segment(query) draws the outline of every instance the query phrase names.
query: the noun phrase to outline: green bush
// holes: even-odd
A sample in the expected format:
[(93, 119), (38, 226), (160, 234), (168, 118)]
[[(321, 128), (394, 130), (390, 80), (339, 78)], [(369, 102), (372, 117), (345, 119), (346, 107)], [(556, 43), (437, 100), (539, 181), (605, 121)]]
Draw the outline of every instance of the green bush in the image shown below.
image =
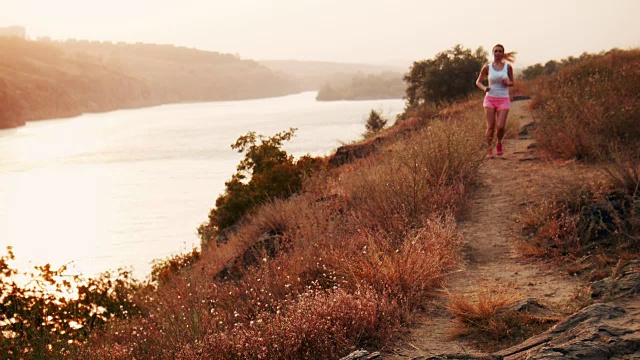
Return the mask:
[(291, 139), (294, 135), (296, 129), (291, 128), (287, 131), (282, 131), (270, 137), (265, 137), (254, 132), (250, 132), (240, 137), (231, 147), (240, 153), (244, 153), (245, 157), (237, 167), (237, 171), (230, 180), (225, 183), (225, 193), (217, 198), (214, 208), (210, 211), (208, 223), (201, 225), (198, 230), (204, 244), (208, 242), (221, 230), (233, 225), (244, 215), (256, 206), (271, 199), (285, 198), (300, 190), (303, 178), (313, 171), (321, 168), (324, 162), (320, 159), (304, 156), (297, 161), (281, 148), (284, 142)]
[(570, 56), (559, 61), (553, 60), (549, 60), (543, 65), (539, 63), (529, 66), (522, 71), (522, 75), (523, 79), (528, 81), (533, 80), (539, 77), (544, 75), (548, 76), (556, 73), (568, 66), (574, 65), (581, 62), (597, 56), (593, 54), (587, 53), (586, 52), (577, 57)]
[(377, 133), (381, 131), (386, 125), (388, 121), (381, 115), (379, 111), (372, 109), (367, 120), (365, 125), (366, 129), (365, 136), (369, 136)]
[(404, 80), (407, 84), (406, 92), (407, 108), (412, 109), (430, 102), (438, 104), (450, 102), (464, 97), (476, 90), (475, 81), (483, 65), (487, 63), (487, 52), (481, 47), (474, 52), (457, 45), (450, 49), (439, 53), (432, 59), (414, 62), (409, 72), (404, 76)]

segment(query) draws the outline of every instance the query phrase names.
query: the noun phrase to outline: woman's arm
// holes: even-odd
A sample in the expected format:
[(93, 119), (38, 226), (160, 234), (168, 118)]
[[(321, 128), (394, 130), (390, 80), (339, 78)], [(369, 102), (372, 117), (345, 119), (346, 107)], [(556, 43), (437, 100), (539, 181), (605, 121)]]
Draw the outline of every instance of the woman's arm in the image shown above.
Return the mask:
[(482, 82), (486, 79), (488, 78), (488, 65), (485, 65), (481, 70), (481, 71), (476, 81), (476, 86), (480, 89), (486, 92), (490, 91), (490, 86), (484, 86)]
[(508, 80), (503, 80), (503, 84), (506, 86), (514, 86), (514, 82), (513, 71), (512, 66), (509, 66), (509, 64), (505, 64), (506, 67), (507, 65), (508, 75)]

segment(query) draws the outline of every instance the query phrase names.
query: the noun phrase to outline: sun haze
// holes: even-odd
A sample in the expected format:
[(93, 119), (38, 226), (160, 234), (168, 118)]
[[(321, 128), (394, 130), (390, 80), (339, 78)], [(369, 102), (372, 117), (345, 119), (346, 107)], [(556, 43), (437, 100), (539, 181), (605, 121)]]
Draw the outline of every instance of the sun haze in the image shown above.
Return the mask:
[(519, 65), (527, 65), (579, 55), (584, 52), (598, 52), (616, 47), (624, 49), (640, 46), (640, 23), (635, 18), (640, 12), (640, 2), (635, 0), (613, 0), (606, 2), (595, 0), (543, 0), (534, 2), (458, 0), (439, 2), (419, 0), (354, 0), (350, 1), (328, 0), (266, 0), (208, 1), (199, 0), (167, 1), (112, 0), (108, 2), (91, 0), (62, 0), (51, 2), (36, 0), (20, 0), (5, 4), (0, 15), (0, 27), (16, 25), (25, 26), (28, 38), (48, 37), (56, 40), (75, 39), (171, 44), (234, 54), (251, 59), (288, 59), (367, 63), (409, 62), (428, 58), (456, 44), (471, 48), (488, 47), (501, 42), (510, 50), (519, 51)]

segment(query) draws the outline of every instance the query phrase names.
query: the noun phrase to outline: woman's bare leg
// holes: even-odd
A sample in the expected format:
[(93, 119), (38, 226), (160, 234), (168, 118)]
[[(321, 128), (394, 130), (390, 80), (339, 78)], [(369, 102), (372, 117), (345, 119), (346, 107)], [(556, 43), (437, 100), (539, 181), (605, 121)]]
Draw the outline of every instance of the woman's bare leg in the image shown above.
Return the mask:
[(505, 131), (504, 130), (508, 113), (509, 113), (509, 109), (506, 109), (502, 110), (498, 110), (496, 116), (496, 121), (495, 125), (497, 132), (497, 143), (501, 143), (504, 136)]
[(489, 150), (491, 147), (496, 125), (496, 110), (492, 108), (484, 108), (485, 110), (486, 121), (487, 125), (486, 134), (486, 142)]

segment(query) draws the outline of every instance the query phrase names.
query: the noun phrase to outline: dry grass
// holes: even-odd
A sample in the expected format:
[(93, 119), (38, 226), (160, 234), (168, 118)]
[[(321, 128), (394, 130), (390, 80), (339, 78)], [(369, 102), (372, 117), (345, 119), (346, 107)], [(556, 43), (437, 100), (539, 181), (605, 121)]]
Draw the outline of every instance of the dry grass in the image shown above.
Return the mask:
[[(127, 322), (115, 323), (103, 335), (93, 338), (77, 357), (90, 359), (128, 359), (132, 358), (185, 359), (215, 358), (220, 359), (258, 358), (293, 359), (336, 358), (357, 347), (368, 346), (379, 347), (392, 340), (400, 327), (411, 322), (412, 314), (421, 308), (457, 261), (460, 239), (455, 220), (476, 180), (478, 170), (484, 155), (481, 149), (483, 124), (476, 105), (471, 113), (462, 111), (446, 120), (430, 120), (427, 127), (391, 128), (383, 150), (376, 155), (317, 175), (307, 180), (301, 193), (287, 200), (276, 200), (254, 210), (228, 238), (228, 243), (205, 246), (199, 261), (163, 282), (157, 291), (152, 291), (140, 300), (146, 315)], [(251, 265), (242, 267), (228, 282), (218, 278), (219, 272), (251, 257)], [(272, 247), (256, 247), (256, 240), (277, 238)]]
[(550, 325), (559, 319), (553, 318), (539, 317), (526, 312), (519, 312), (511, 306), (523, 299), (503, 286), (487, 284), (482, 290), (472, 296), (456, 294), (449, 294), (448, 311), (454, 315), (458, 326), (452, 336), (457, 337), (464, 337), (470, 340), (485, 351), (495, 351), (500, 348), (511, 346), (547, 329)]
[(369, 287), (404, 306), (410, 311), (420, 308), (435, 289), (439, 288), (442, 284), (444, 274), (451, 269), (456, 262), (461, 242), (461, 237), (451, 216), (440, 218), (433, 218), (425, 222), (423, 227), (411, 234), (398, 246), (394, 246), (393, 242), (369, 232), (362, 231), (359, 237), (350, 240), (350, 244), (346, 244), (335, 250), (327, 253), (328, 261), (335, 274), (351, 287)]
[(640, 195), (640, 148), (634, 149), (615, 149), (611, 151), (611, 157), (610, 162), (606, 162), (601, 165), (603, 173), (607, 175), (613, 189), (626, 193), (632, 196)]
[(632, 162), (614, 161), (592, 167), (592, 181), (588, 182), (581, 178), (573, 178), (554, 184), (555, 191), (527, 206), (519, 216), (523, 232), (527, 240), (520, 249), (524, 255), (556, 260), (564, 266), (567, 272), (573, 275), (582, 275), (588, 280), (596, 280), (611, 275), (613, 267), (621, 260), (637, 257), (640, 252), (640, 200), (637, 189), (637, 165)]
[(605, 55), (596, 56), (572, 66), (567, 67), (555, 75), (541, 79), (535, 90), (535, 105), (540, 111), (537, 127), (534, 134), (539, 146), (544, 150), (563, 158), (592, 159), (610, 159), (612, 148), (625, 149), (637, 149), (640, 145), (640, 107), (638, 95), (640, 91), (640, 49), (625, 51), (613, 51)]
[(365, 159), (356, 167), (352, 167), (340, 175), (340, 185), (343, 189), (356, 222), (362, 228), (375, 233), (380, 233), (391, 239), (400, 239), (413, 230), (421, 226), (423, 221), (431, 215), (446, 212), (456, 213), (460, 211), (465, 201), (465, 196), (475, 183), (478, 169), (484, 156), (481, 149), (482, 135), (477, 116), (473, 119), (456, 121), (451, 119), (434, 121), (427, 127), (418, 131), (408, 139), (385, 148), (376, 158)]

